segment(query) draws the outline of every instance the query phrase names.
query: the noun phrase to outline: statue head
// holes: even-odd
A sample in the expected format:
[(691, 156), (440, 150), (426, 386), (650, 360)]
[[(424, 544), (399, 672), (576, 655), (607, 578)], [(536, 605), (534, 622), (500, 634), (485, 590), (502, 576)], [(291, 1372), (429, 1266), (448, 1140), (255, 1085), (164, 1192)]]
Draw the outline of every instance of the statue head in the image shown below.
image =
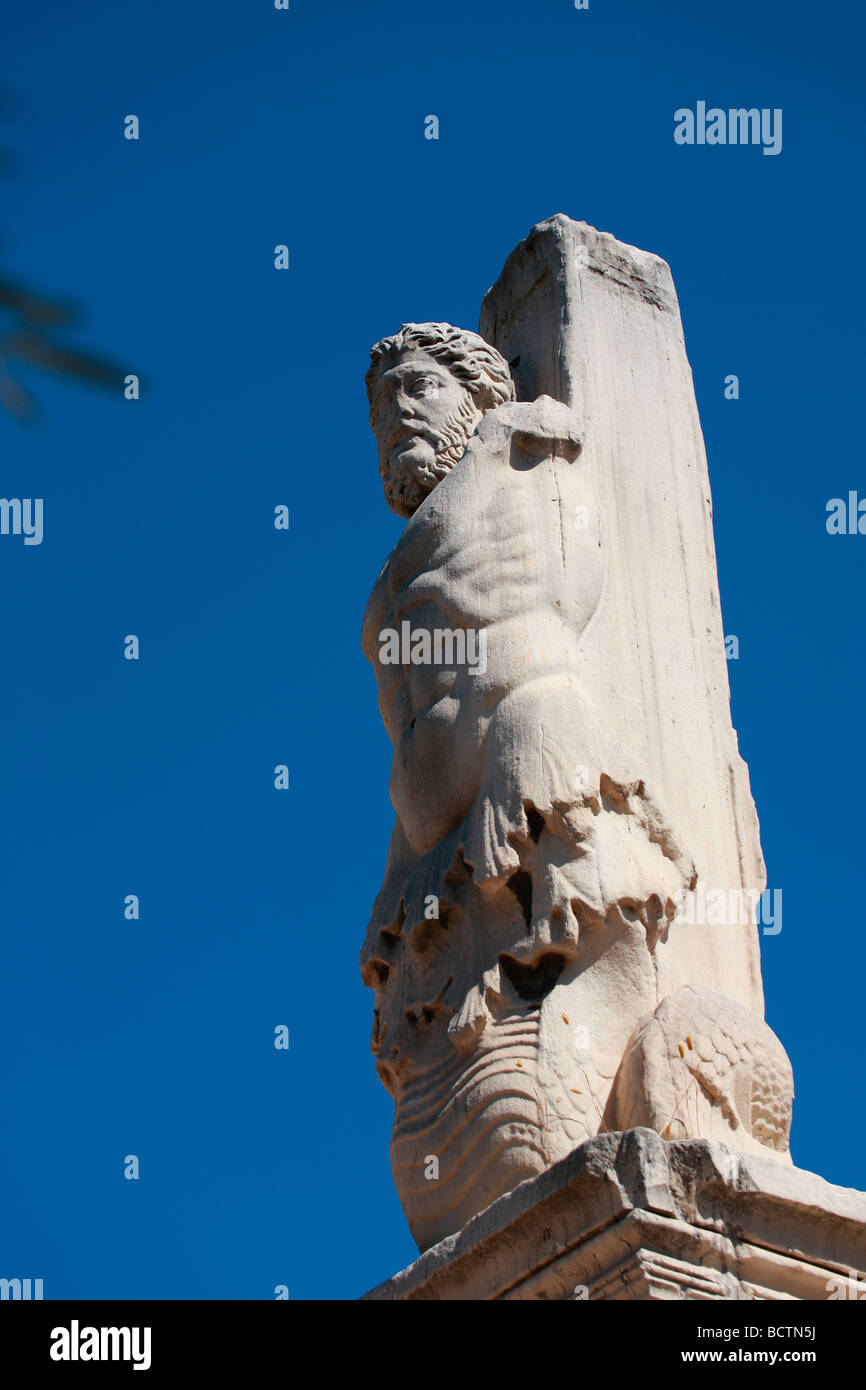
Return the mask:
[(378, 442), (380, 475), (388, 505), (400, 516), (410, 517), (436, 485), (460, 459), (478, 423), (487, 411), (516, 397), (507, 362), (498, 351), (479, 336), (443, 323), (404, 324), (396, 335), (383, 339), (371, 349), (371, 364), (366, 377), (371, 426)]

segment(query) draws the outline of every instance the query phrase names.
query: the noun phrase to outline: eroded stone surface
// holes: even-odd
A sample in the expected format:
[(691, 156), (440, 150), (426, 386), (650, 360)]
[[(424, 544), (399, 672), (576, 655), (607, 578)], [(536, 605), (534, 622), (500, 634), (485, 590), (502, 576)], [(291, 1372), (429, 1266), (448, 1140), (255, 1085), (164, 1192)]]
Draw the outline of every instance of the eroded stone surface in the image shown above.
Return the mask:
[(862, 1298), (866, 1265), (866, 1194), (829, 1184), (814, 1174), (705, 1140), (664, 1141), (648, 1129), (600, 1135), (584, 1143), (549, 1170), (507, 1194), (405, 1269), (364, 1296), (369, 1300), (573, 1300), (770, 1299), (844, 1300)]

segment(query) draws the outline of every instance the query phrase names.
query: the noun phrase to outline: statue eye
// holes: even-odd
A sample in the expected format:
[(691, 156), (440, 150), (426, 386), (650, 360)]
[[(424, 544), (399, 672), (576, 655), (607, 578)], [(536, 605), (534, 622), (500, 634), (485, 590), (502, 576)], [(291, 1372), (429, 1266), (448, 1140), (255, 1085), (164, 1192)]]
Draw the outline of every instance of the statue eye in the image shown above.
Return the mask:
[(430, 376), (418, 377), (413, 384), (413, 390), (421, 394), (431, 391), (436, 391), (438, 383)]

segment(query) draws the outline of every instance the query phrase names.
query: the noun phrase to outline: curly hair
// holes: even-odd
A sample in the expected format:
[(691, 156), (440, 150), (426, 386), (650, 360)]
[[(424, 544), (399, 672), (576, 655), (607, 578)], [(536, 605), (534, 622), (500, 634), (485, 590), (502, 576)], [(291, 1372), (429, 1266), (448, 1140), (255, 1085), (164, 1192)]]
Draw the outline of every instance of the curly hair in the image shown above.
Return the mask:
[(371, 350), (371, 364), (366, 376), (367, 395), (371, 403), (375, 382), (385, 360), (390, 357), (398, 357), (411, 348), (418, 348), (443, 365), (469, 390), (482, 414), (496, 406), (515, 399), (515, 390), (507, 362), (501, 354), (477, 334), (442, 323), (402, 324), (398, 334), (381, 339)]

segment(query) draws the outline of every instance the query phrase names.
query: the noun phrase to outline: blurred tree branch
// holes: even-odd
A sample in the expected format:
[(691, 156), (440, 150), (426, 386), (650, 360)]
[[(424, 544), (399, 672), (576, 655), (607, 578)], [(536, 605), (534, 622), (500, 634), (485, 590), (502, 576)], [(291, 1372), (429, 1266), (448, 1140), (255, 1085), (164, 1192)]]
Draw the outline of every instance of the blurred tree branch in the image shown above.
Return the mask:
[(92, 384), (121, 390), (125, 371), (121, 367), (107, 360), (81, 352), (56, 340), (56, 329), (68, 328), (74, 320), (75, 314), (68, 305), (40, 297), (15, 282), (0, 277), (0, 406), (21, 420), (33, 414), (36, 403), (15, 375), (16, 363), (29, 364)]
[[(20, 420), (34, 415), (36, 404), (17, 376), (16, 368), (20, 363), (55, 372), (94, 385), (121, 390), (127, 369), (100, 357), (79, 351), (57, 339), (58, 331), (69, 330), (74, 324), (77, 312), (70, 304), (44, 297), (13, 280), (0, 276), (0, 407)], [(8, 103), (8, 94), (0, 90), (0, 112)]]

